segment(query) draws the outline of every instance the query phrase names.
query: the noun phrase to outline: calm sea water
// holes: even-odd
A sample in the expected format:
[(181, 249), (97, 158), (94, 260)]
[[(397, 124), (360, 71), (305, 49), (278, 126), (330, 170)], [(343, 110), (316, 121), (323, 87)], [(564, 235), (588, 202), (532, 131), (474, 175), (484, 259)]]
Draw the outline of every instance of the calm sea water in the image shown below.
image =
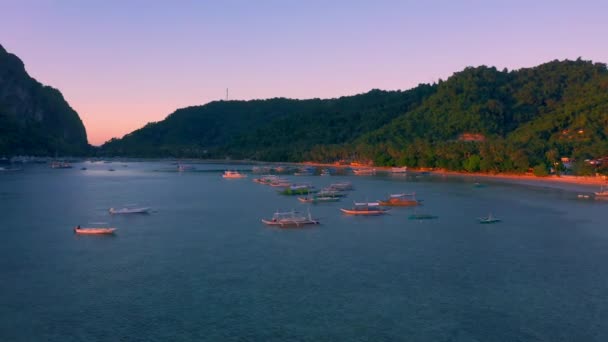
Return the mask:
[[(176, 167), (165, 163), (117, 163), (107, 164), (76, 164), (74, 169), (56, 171), (45, 166), (29, 166), (24, 172), (0, 174), (0, 341), (490, 341), (608, 341), (608, 202), (576, 199), (576, 192), (486, 181), (483, 188), (473, 187), (474, 180), (433, 177), (347, 177), (290, 177), (300, 182), (311, 182), (319, 187), (333, 182), (350, 180), (356, 188), (343, 202), (311, 206), (311, 211), (323, 224), (309, 229), (284, 230), (265, 227), (259, 220), (279, 209), (308, 210), (293, 197), (278, 196), (275, 189), (244, 180), (222, 180), (219, 170), (251, 167), (197, 164), (198, 172), (162, 172)], [(390, 193), (414, 191), (425, 204), (417, 211), (440, 216), (437, 220), (417, 221), (407, 220), (413, 209), (397, 208), (384, 217), (347, 217), (338, 210), (357, 201), (381, 199)], [(102, 221), (118, 228), (116, 236), (74, 236), (72, 226)], [(107, 209), (130, 204), (154, 207), (151, 215), (109, 216)], [(479, 225), (475, 219), (491, 212), (505, 221), (494, 225)]]

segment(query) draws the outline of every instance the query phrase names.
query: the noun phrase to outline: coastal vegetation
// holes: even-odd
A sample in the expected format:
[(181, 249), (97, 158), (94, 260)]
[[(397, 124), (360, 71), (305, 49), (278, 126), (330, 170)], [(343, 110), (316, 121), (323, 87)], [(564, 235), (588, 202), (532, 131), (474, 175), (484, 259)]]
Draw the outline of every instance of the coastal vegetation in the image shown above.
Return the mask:
[(389, 91), (373, 90), (364, 94), (334, 99), (295, 100), (282, 98), (248, 101), (221, 101), (177, 110), (161, 122), (152, 123), (119, 139), (113, 139), (102, 146), (101, 153), (114, 156), (227, 158), (273, 161), (314, 161), (318, 162), (357, 161), (382, 166), (406, 165), (411, 167), (434, 168), (468, 172), (533, 172), (540, 175), (550, 171), (586, 174), (602, 171), (601, 157), (608, 156), (608, 71), (605, 64), (579, 60), (554, 61), (534, 67), (510, 71), (483, 66), (470, 67), (432, 85), (423, 84), (406, 91)]

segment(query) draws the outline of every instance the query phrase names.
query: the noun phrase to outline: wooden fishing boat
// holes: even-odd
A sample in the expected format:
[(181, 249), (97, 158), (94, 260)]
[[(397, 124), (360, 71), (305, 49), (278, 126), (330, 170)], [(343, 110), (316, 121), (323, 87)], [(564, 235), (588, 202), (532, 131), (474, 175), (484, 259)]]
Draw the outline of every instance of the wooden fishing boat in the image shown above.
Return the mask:
[(77, 226), (78, 227), (74, 227), (74, 231), (76, 234), (91, 235), (96, 235), (113, 234), (116, 230), (116, 228), (94, 227), (88, 228)]
[(310, 225), (316, 225), (321, 223), (317, 220), (312, 218), (309, 211), (308, 216), (303, 216), (295, 211), (291, 211), (289, 212), (275, 212), (271, 219), (263, 219), (261, 220), (264, 224), (277, 227), (284, 228), (297, 228), (304, 227)]
[(387, 213), (389, 209), (384, 208), (380, 206), (379, 202), (367, 202), (361, 203), (355, 202), (353, 207), (349, 209), (345, 208), (339, 208), (344, 213), (350, 215), (373, 216), (382, 215)]
[(385, 206), (416, 206), (420, 204), (420, 201), (416, 200), (415, 193), (405, 194), (407, 193), (402, 193), (398, 194), (390, 194), (388, 199), (384, 200), (379, 200), (380, 205)]
[(245, 178), (248, 176), (243, 174), (242, 174), (237, 171), (234, 171), (226, 170), (222, 176), (222, 177), (228, 179), (236, 179)]

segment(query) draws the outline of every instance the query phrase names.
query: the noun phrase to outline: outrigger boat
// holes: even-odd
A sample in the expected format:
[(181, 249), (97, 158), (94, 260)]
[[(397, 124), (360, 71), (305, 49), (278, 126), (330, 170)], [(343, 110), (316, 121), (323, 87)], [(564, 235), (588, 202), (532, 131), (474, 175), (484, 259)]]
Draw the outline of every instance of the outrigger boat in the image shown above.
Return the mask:
[(74, 227), (74, 233), (78, 234), (89, 235), (94, 235), (113, 234), (116, 230), (116, 228), (106, 228), (98, 227), (88, 228), (77, 226), (78, 227)]
[(350, 209), (340, 208), (343, 213), (350, 215), (358, 215), (369, 216), (382, 215), (388, 212), (389, 209), (382, 208), (378, 202), (367, 202), (361, 203), (355, 202), (354, 207)]
[(270, 226), (274, 226), (282, 228), (298, 228), (303, 227), (309, 225), (315, 225), (321, 223), (317, 220), (312, 218), (309, 211), (308, 216), (304, 216), (298, 215), (297, 211), (291, 211), (289, 212), (275, 212), (272, 219), (262, 219), (261, 221), (265, 224)]
[(303, 203), (312, 203), (312, 204), (328, 202), (335, 202), (340, 201), (340, 197), (330, 196), (323, 196), (316, 194), (318, 195), (312, 196), (302, 197), (298, 197), (298, 200)]
[(149, 207), (142, 207), (138, 208), (118, 208), (120, 209), (111, 208), (109, 209), (109, 213), (114, 215), (115, 214), (145, 214), (149, 213), (150, 209)]
[(287, 187), (283, 190), (278, 192), (280, 193), (278, 194), (287, 195), (305, 195), (316, 192), (318, 191), (312, 186), (307, 184), (295, 184)]
[(420, 201), (416, 200), (415, 193), (405, 194), (407, 193), (401, 193), (399, 194), (390, 194), (388, 200), (379, 200), (380, 205), (387, 206), (416, 206), (420, 204)]
[(237, 171), (234, 171), (226, 170), (222, 176), (222, 177), (228, 179), (236, 179), (245, 178), (248, 176), (243, 174), (242, 174)]
[(478, 218), (480, 224), (490, 224), (494, 223), (501, 222), (501, 220), (492, 216), (492, 214), (490, 214), (486, 217), (482, 217)]
[(353, 190), (353, 187), (351, 182), (343, 182), (339, 183), (334, 183), (330, 184), (327, 188), (328, 189), (336, 191), (346, 191)]

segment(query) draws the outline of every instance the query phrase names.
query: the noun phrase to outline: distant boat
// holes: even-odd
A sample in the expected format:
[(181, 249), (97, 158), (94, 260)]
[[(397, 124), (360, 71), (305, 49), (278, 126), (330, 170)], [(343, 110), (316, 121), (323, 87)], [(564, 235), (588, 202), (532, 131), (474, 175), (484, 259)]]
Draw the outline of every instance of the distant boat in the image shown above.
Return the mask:
[(57, 161), (53, 161), (50, 167), (54, 169), (65, 169), (72, 168), (72, 166), (70, 163), (66, 162)]
[(354, 190), (351, 182), (342, 182), (340, 183), (334, 183), (330, 184), (327, 188), (331, 190), (342, 191)]
[(178, 164), (177, 167), (178, 172), (192, 171), (196, 169), (193, 166), (189, 165)]
[(391, 194), (388, 199), (378, 201), (380, 205), (387, 206), (416, 206), (420, 204), (420, 201), (416, 200), (415, 193), (401, 193), (399, 194)]
[(292, 184), (294, 185), (289, 185), (279, 192), (279, 194), (286, 195), (305, 195), (316, 192), (318, 191), (311, 185), (307, 184)]
[(600, 191), (594, 193), (596, 197), (608, 197), (608, 190), (605, 189), (603, 185), (600, 189)]
[(0, 172), (14, 172), (23, 171), (23, 168), (7, 167), (0, 167)]
[(118, 208), (120, 209), (111, 208), (109, 209), (109, 213), (113, 215), (116, 214), (145, 214), (149, 213), (150, 209), (149, 207), (142, 207), (138, 208)]
[(93, 235), (100, 235), (114, 234), (114, 232), (118, 229), (114, 228), (108, 228), (102, 227), (88, 228), (77, 226), (78, 227), (74, 227), (74, 231), (76, 234)]
[(312, 218), (309, 211), (308, 216), (301, 215), (295, 211), (291, 211), (289, 212), (275, 212), (271, 219), (262, 219), (261, 221), (265, 224), (270, 226), (274, 226), (282, 228), (298, 228), (303, 227), (309, 225), (316, 225), (321, 223), (317, 220)]
[(248, 176), (243, 174), (242, 174), (237, 171), (232, 171), (226, 170), (222, 176), (222, 177), (228, 179), (236, 179), (245, 178)]
[(494, 223), (501, 222), (501, 220), (495, 217), (493, 217), (491, 213), (486, 217), (482, 217), (478, 218), (480, 224), (490, 224)]
[(340, 201), (341, 198), (337, 196), (326, 195), (322, 195), (316, 194), (318, 195), (303, 197), (298, 197), (298, 200), (303, 203), (313, 203), (311, 204), (330, 202), (335, 202)]
[(365, 202), (361, 203), (359, 202), (355, 202), (353, 207), (348, 209), (346, 208), (340, 208), (341, 211), (346, 214), (351, 215), (374, 216), (386, 214), (388, 211), (388, 209), (382, 208), (378, 202)]
[(402, 166), (404, 167), (392, 167), (390, 170), (391, 173), (406, 173), (407, 171), (407, 166)]
[(376, 173), (376, 169), (374, 168), (361, 168), (357, 169), (354, 169), (352, 170), (355, 175), (375, 175)]
[(115, 171), (115, 169), (111, 168), (107, 170), (111, 172)]
[(330, 169), (323, 169), (320, 174), (322, 176), (330, 176), (331, 174), (329, 170)]

